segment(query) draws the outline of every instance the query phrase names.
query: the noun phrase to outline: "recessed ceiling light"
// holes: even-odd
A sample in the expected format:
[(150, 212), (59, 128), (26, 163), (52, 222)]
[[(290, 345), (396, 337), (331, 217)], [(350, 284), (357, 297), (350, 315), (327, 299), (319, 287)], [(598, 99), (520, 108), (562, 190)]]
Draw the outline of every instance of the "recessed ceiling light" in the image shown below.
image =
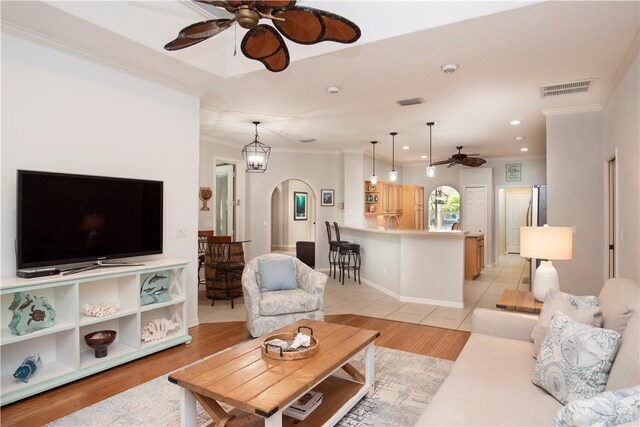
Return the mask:
[(406, 145), (401, 148), (404, 150), (409, 150), (410, 148), (411, 147)]
[(521, 141), (526, 138), (523, 136), (518, 136), (514, 138), (518, 141)]
[(332, 94), (336, 94), (340, 92), (341, 90), (341, 88), (337, 86), (330, 86), (326, 88), (327, 93)]
[(527, 147), (523, 147), (519, 150), (522, 152), (527, 152), (528, 150), (528, 148)]
[(421, 155), (420, 158), (422, 159), (426, 159), (429, 157), (426, 155)]
[(519, 125), (523, 123), (521, 122), (523, 121), (515, 119), (517, 120), (513, 120), (509, 123), (512, 125)]
[(450, 74), (455, 72), (459, 67), (459, 66), (460, 65), (451, 63), (452, 64), (446, 64), (441, 67), (442, 71), (447, 74)]

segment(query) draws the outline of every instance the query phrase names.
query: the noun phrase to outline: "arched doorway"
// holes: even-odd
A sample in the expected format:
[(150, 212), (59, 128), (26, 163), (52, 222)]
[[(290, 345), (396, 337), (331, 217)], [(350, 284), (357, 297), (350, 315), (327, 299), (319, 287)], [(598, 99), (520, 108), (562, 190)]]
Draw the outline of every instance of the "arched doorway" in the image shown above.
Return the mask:
[(282, 252), (295, 253), (297, 241), (316, 241), (316, 196), (311, 187), (303, 181), (295, 179), (289, 179), (278, 184), (274, 189), (271, 196), (271, 252)]
[(460, 194), (455, 188), (448, 186), (439, 186), (431, 192), (429, 199), (429, 230), (435, 231), (438, 230), (449, 230), (457, 228), (456, 223), (459, 227), (460, 217)]

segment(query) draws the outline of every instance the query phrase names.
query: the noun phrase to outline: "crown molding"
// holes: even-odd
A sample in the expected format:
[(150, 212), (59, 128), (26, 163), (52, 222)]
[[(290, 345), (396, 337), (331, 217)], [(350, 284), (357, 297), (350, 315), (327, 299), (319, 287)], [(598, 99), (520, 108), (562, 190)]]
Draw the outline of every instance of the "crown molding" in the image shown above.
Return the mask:
[(104, 65), (117, 70), (125, 72), (134, 76), (160, 84), (200, 98), (206, 93), (203, 90), (192, 88), (177, 81), (160, 75), (143, 70), (108, 56), (99, 54), (58, 39), (33, 30), (7, 20), (3, 19), (0, 22), (2, 31), (31, 42), (48, 47), (97, 63)]
[(558, 116), (562, 115), (582, 113), (589, 112), (596, 112), (603, 111), (602, 105), (598, 104), (591, 104), (588, 105), (568, 107), (549, 109), (542, 111), (545, 117)]

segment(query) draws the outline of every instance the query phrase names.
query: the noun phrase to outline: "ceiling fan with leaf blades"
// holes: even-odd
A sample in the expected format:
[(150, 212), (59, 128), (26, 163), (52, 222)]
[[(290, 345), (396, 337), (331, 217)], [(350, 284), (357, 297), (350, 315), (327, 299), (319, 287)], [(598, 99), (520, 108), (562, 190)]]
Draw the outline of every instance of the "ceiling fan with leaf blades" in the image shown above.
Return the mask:
[(461, 153), (463, 146), (457, 146), (458, 153), (452, 155), (449, 159), (437, 162), (432, 163), (433, 166), (449, 164), (449, 168), (457, 164), (461, 164), (465, 166), (474, 167), (478, 167), (486, 163), (486, 160), (478, 157), (470, 157), (480, 155), (478, 154), (471, 154), (469, 155)]
[[(304, 6), (296, 6), (296, 0), (267, 0), (259, 1), (237, 0), (194, 0), (203, 3), (222, 8), (235, 16), (230, 19), (222, 19), (208, 20), (190, 25), (181, 30), (176, 38), (163, 47), (167, 50), (172, 51), (192, 46), (218, 34), (237, 22), (240, 26), (249, 30), (245, 35), (241, 43), (241, 50), (246, 57), (261, 62), (269, 71), (276, 72), (283, 71), (289, 64), (289, 53), (281, 34), (293, 42), (310, 45), (325, 41), (331, 41), (348, 44), (357, 41), (361, 35), (359, 27), (349, 20), (333, 13)], [(270, 19), (275, 27), (258, 23), (262, 19)]]

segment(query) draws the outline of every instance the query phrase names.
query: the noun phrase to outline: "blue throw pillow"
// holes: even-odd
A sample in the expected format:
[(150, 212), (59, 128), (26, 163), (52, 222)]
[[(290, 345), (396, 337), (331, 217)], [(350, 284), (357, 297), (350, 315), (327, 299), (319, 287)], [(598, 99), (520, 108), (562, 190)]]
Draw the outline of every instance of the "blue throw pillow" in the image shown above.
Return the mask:
[(258, 259), (261, 280), (260, 291), (263, 292), (268, 292), (282, 290), (292, 290), (297, 288), (295, 269), (293, 258), (287, 257), (288, 258), (272, 259)]

